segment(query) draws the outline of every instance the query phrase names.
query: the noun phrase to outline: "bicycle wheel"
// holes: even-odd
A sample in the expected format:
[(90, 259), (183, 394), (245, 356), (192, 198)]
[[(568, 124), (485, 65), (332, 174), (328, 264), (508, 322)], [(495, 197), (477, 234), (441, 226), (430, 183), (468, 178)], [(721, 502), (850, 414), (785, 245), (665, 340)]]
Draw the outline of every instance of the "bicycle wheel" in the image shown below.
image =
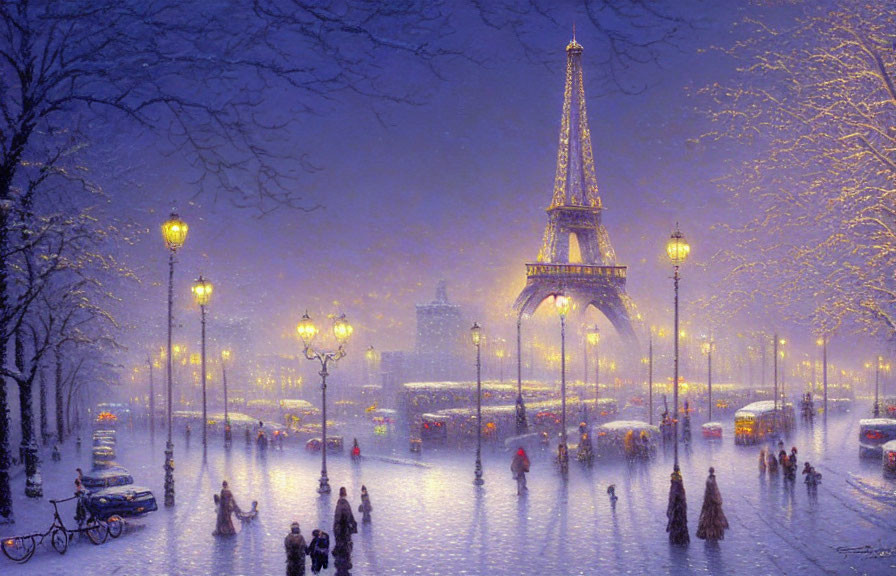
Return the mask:
[(107, 526), (101, 523), (95, 518), (91, 518), (87, 523), (85, 530), (91, 542), (96, 545), (99, 545), (105, 542), (108, 536), (109, 530)]
[(69, 536), (66, 530), (58, 527), (51, 532), (51, 543), (54, 549), (60, 554), (64, 554), (66, 553), (69, 541)]
[(109, 534), (113, 539), (119, 537), (122, 533), (124, 525), (124, 520), (120, 516), (116, 515), (111, 515), (106, 521), (107, 527), (108, 525)]
[(9, 559), (19, 563), (24, 563), (28, 561), (34, 553), (36, 546), (34, 538), (30, 536), (24, 537), (15, 537), (2, 540), (2, 549), (4, 553)]

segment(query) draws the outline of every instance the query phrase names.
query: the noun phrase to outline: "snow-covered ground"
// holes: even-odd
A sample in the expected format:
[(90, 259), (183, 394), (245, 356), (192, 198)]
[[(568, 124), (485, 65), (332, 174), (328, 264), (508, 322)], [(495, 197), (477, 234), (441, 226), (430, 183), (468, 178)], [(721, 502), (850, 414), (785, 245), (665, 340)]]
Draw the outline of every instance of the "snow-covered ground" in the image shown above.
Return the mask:
[[(672, 451), (647, 465), (602, 464), (588, 471), (571, 462), (568, 484), (562, 481), (545, 455), (533, 455), (528, 497), (518, 498), (509, 468), (510, 454), (484, 451), (485, 486), (478, 490), (473, 484), (473, 453), (424, 452), (416, 466), (406, 450), (396, 450), (391, 458), (375, 458), (373, 446), (364, 446), (366, 459), (354, 465), (346, 453), (330, 456), (328, 464), (333, 494), (323, 498), (316, 493), (321, 459), (302, 450), (270, 451), (264, 459), (246, 449), (240, 436), (228, 454), (214, 444), (204, 465), (197, 433), (187, 451), (182, 437), (175, 440), (177, 506), (171, 510), (163, 508), (163, 437), (159, 435), (153, 448), (144, 434), (120, 435), (119, 462), (130, 469), (137, 483), (152, 487), (162, 509), (130, 524), (125, 536), (100, 546), (76, 541), (62, 557), (45, 542), (28, 564), (17, 565), (0, 556), (3, 574), (42, 575), (85, 574), (128, 575), (280, 574), (284, 572), (283, 540), (293, 519), (299, 521), (307, 540), (317, 525), (330, 530), (339, 486), (345, 486), (356, 511), (362, 483), (368, 487), (373, 505), (373, 524), (360, 526), (355, 538), (353, 575), (417, 574), (440, 575), (691, 574), (896, 574), (896, 557), (843, 553), (838, 547), (896, 548), (896, 483), (881, 478), (880, 464), (857, 459), (858, 416), (839, 416), (813, 429), (800, 428), (786, 445), (798, 445), (800, 464), (808, 460), (825, 476), (816, 501), (811, 500), (801, 478), (791, 487), (779, 477), (769, 480), (757, 474), (758, 448), (734, 447), (728, 421), (722, 443), (709, 443), (696, 436), (692, 450), (680, 453), (688, 499), (691, 545), (683, 549), (669, 546), (664, 526)], [(719, 546), (709, 546), (695, 537), (707, 468), (714, 465), (731, 528)], [(260, 520), (230, 539), (213, 538), (215, 513), (212, 496), (227, 478), (240, 506), (259, 500)], [(17, 524), (0, 527), (0, 536), (46, 528), (51, 520), (51, 506), (45, 501), (26, 501), (22, 476), (15, 479)], [(87, 442), (80, 461), (70, 454), (60, 463), (44, 462), (45, 494), (54, 497), (69, 496), (76, 464), (88, 465)], [(605, 492), (610, 483), (616, 484), (619, 499), (614, 511)]]

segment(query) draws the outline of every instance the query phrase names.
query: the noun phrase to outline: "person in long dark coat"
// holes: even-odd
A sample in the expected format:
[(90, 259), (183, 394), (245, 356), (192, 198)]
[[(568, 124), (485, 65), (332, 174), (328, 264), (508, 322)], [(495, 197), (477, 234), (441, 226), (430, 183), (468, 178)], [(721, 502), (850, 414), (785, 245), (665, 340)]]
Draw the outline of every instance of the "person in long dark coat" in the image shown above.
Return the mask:
[(235, 535), (236, 531), (232, 521), (232, 514), (239, 510), (231, 491), (229, 489), (227, 481), (222, 481), (222, 489), (217, 499), (218, 509), (216, 524), (216, 528), (212, 535), (218, 536), (223, 535)]
[(298, 522), (293, 522), (291, 526), (291, 531), (285, 538), (284, 543), (286, 555), (286, 576), (304, 576), (305, 570), (305, 556), (307, 548), (306, 542), (300, 531), (300, 526)]
[(357, 524), (353, 515), (351, 506), (346, 498), (347, 493), (345, 487), (340, 487), (340, 496), (335, 509), (334, 517), (333, 532), (335, 539), (335, 543), (332, 553), (337, 575), (343, 576), (349, 574), (352, 567), (351, 556), (353, 547), (351, 535), (357, 533)]
[(667, 515), (668, 521), (666, 530), (669, 534), (670, 543), (676, 545), (687, 545), (689, 542), (689, 536), (687, 524), (687, 508), (686, 495), (681, 474), (678, 466), (675, 466), (671, 478), (669, 502), (667, 510)]
[(710, 467), (709, 474), (706, 483), (703, 505), (696, 534), (698, 538), (710, 541), (724, 540), (724, 532), (729, 526), (727, 519), (722, 508), (722, 499), (719, 491), (714, 473), (714, 468)]
[(525, 474), (529, 472), (530, 462), (528, 457), (523, 447), (519, 447), (512, 460), (511, 469), (513, 477), (517, 482), (518, 495), (519, 495), (527, 491), (526, 478)]

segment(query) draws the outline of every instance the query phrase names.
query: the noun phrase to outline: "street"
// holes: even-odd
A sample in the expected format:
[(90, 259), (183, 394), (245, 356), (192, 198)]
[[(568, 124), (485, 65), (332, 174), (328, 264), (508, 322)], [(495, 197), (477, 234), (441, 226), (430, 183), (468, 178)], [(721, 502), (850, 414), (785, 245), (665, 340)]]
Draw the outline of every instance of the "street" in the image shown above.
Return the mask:
[[(196, 436), (185, 454), (183, 437), (175, 439), (177, 505), (172, 511), (161, 507), (163, 437), (158, 436), (154, 450), (142, 434), (122, 437), (118, 460), (132, 471), (136, 483), (150, 486), (160, 502), (160, 511), (130, 522), (123, 538), (98, 546), (78, 541), (61, 557), (45, 543), (28, 564), (19, 567), (2, 558), (11, 574), (70, 574), (74, 565), (89, 567), (92, 574), (278, 574), (284, 571), (283, 539), (293, 519), (299, 521), (307, 541), (316, 526), (330, 531), (339, 486), (346, 486), (353, 509), (357, 510), (361, 485), (368, 486), (374, 511), (372, 524), (361, 525), (355, 538), (353, 574), (536, 574), (884, 574), (896, 568), (896, 558), (837, 552), (837, 547), (894, 547), (893, 484), (881, 478), (879, 464), (860, 461), (857, 456), (858, 417), (849, 415), (831, 418), (827, 435), (820, 422), (811, 430), (800, 428), (788, 444), (797, 445), (801, 464), (808, 459), (824, 475), (816, 503), (810, 500), (801, 478), (791, 487), (780, 477), (760, 478), (757, 468), (758, 447), (735, 447), (728, 423), (722, 443), (711, 443), (697, 436), (691, 450), (682, 450), (681, 464), (688, 496), (691, 545), (684, 549), (669, 546), (665, 530), (671, 451), (649, 464), (600, 463), (590, 471), (572, 462), (568, 484), (563, 482), (545, 454), (534, 454), (528, 496), (517, 498), (509, 469), (510, 454), (484, 450), (484, 488), (473, 487), (473, 454), (425, 451), (417, 463), (405, 452), (373, 454), (371, 449), (360, 464), (353, 464), (346, 453), (329, 455), (328, 465), (333, 494), (321, 498), (316, 492), (321, 458), (294, 448), (261, 457), (238, 441), (228, 453), (215, 443), (204, 466)], [(707, 469), (714, 465), (731, 528), (717, 547), (695, 538)], [(211, 498), (226, 478), (239, 504), (248, 509), (253, 499), (259, 502), (260, 518), (231, 539), (212, 537), (216, 512)], [(47, 502), (26, 501), (17, 490), (15, 533), (46, 528), (52, 516)], [(74, 464), (46, 462), (46, 494), (59, 496), (70, 493)], [(612, 482), (619, 499), (613, 511), (605, 489)]]

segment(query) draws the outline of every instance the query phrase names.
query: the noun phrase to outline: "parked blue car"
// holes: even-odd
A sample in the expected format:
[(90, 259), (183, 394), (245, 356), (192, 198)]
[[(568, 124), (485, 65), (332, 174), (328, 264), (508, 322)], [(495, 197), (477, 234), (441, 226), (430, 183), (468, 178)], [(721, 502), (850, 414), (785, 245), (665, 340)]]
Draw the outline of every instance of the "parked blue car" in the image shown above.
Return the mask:
[(112, 487), (133, 484), (133, 478), (127, 469), (120, 466), (113, 466), (105, 469), (95, 469), (83, 476), (82, 483), (84, 487), (92, 491)]
[(157, 504), (154, 496), (148, 488), (132, 485), (127, 485), (111, 487), (89, 494), (86, 506), (94, 516), (104, 520), (113, 515), (118, 515), (124, 517), (131, 517), (140, 516), (149, 512), (157, 510)]

